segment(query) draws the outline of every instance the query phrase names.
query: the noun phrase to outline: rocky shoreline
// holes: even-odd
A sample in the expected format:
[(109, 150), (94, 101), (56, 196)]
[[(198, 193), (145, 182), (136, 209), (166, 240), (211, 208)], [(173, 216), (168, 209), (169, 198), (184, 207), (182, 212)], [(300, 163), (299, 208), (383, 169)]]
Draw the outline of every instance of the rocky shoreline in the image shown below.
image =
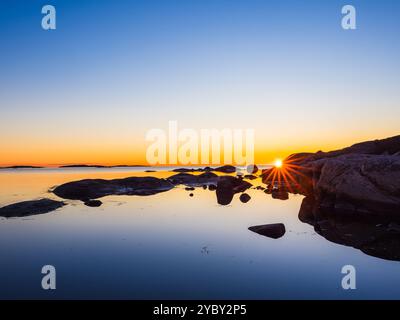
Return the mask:
[[(344, 149), (328, 152), (319, 152), (312, 154), (295, 154), (288, 157), (284, 162), (290, 172), (298, 192), (306, 196), (314, 196), (320, 207), (361, 214), (386, 215), (395, 214), (400, 215), (400, 135), (391, 138), (360, 143)], [(263, 172), (264, 179), (268, 173)]]
[[(89, 207), (98, 207), (102, 205), (101, 198), (112, 195), (149, 196), (169, 191), (179, 186), (184, 186), (190, 197), (194, 196), (193, 192), (197, 187), (215, 193), (218, 205), (229, 205), (237, 193), (240, 201), (245, 204), (252, 199), (246, 190), (253, 189), (263, 192), (275, 199), (287, 200), (290, 193), (305, 195), (299, 214), (300, 221), (312, 225), (317, 233), (330, 241), (356, 248), (370, 255), (391, 260), (400, 260), (400, 136), (390, 138), (360, 143), (344, 149), (328, 152), (306, 153), (293, 154), (284, 160), (282, 168), (273, 167), (260, 173), (256, 165), (250, 166), (245, 174), (233, 166), (228, 165), (217, 168), (175, 169), (169, 178), (143, 177), (132, 177), (111, 180), (97, 179), (88, 179), (69, 182), (56, 187), (50, 192), (64, 200), (79, 200)], [(51, 212), (67, 204), (63, 201), (44, 199), (16, 203), (0, 209), (0, 217), (20, 217)], [(273, 224), (249, 227), (250, 231), (274, 239), (282, 237), (285, 233), (285, 225), (277, 223)]]

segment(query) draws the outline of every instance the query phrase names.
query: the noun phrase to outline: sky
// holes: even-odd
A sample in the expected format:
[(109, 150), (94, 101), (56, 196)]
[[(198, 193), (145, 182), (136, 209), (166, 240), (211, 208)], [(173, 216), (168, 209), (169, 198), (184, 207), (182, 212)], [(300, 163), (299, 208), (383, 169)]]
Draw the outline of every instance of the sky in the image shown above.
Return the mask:
[[(155, 128), (167, 130), (169, 121), (177, 121), (179, 129), (255, 129), (256, 163), (269, 163), (294, 152), (330, 150), (347, 146), (360, 141), (383, 138), (400, 134), (400, 2), (396, 0), (323, 1), (311, 0), (158, 0), (128, 1), (122, 0), (42, 1), (0, 0), (0, 165), (56, 165), (77, 163), (98, 164), (146, 164), (146, 132)], [(344, 30), (341, 26), (341, 7), (352, 4), (357, 9), (357, 30)], [(57, 30), (43, 30), (41, 7), (47, 4), (55, 5)]]

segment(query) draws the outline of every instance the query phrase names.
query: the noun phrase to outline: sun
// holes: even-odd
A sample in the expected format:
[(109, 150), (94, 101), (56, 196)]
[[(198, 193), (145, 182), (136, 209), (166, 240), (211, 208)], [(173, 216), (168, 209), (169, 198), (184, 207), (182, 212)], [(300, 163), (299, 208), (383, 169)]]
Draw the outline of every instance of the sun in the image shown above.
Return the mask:
[(276, 159), (274, 163), (274, 166), (277, 168), (281, 168), (283, 165), (283, 163), (281, 159)]

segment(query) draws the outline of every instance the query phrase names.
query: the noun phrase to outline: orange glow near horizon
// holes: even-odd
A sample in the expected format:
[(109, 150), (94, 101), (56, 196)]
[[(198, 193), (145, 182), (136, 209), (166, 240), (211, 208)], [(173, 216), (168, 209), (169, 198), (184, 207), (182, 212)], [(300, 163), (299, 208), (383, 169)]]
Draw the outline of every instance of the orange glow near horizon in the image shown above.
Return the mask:
[[(101, 141), (94, 139), (89, 141), (84, 139), (69, 141), (65, 140), (55, 141), (53, 137), (47, 139), (33, 140), (32, 138), (19, 136), (12, 139), (4, 138), (0, 143), (0, 167), (24, 165), (29, 166), (40, 166), (53, 167), (76, 164), (113, 166), (118, 165), (148, 165), (146, 158), (146, 143), (139, 135), (130, 141), (115, 138)], [(283, 160), (291, 154), (301, 152), (316, 152), (320, 150), (329, 151), (346, 147), (358, 142), (371, 140), (375, 138), (368, 137), (348, 138), (327, 139), (325, 143), (319, 140), (311, 139), (303, 139), (294, 142), (282, 139), (263, 140), (256, 142), (254, 162), (259, 165), (274, 165), (281, 168), (280, 159), (284, 167), (288, 166)], [(394, 134), (372, 136), (380, 139), (385, 138)], [(184, 166), (178, 163), (164, 166)], [(207, 165), (199, 163), (194, 165)]]

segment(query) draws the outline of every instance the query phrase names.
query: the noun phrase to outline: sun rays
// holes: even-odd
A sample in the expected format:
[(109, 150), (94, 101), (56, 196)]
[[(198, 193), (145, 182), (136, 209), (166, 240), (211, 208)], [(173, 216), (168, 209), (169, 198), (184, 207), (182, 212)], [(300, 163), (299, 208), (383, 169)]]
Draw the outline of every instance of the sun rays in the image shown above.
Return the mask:
[(309, 178), (304, 173), (304, 167), (297, 164), (295, 164), (304, 159), (298, 157), (291, 159), (292, 158), (285, 159), (287, 160), (276, 159), (274, 163), (274, 167), (265, 171), (264, 172), (263, 182), (270, 185), (271, 187), (276, 189), (285, 190), (291, 193), (296, 193), (305, 191), (304, 187), (301, 183), (302, 178)]

